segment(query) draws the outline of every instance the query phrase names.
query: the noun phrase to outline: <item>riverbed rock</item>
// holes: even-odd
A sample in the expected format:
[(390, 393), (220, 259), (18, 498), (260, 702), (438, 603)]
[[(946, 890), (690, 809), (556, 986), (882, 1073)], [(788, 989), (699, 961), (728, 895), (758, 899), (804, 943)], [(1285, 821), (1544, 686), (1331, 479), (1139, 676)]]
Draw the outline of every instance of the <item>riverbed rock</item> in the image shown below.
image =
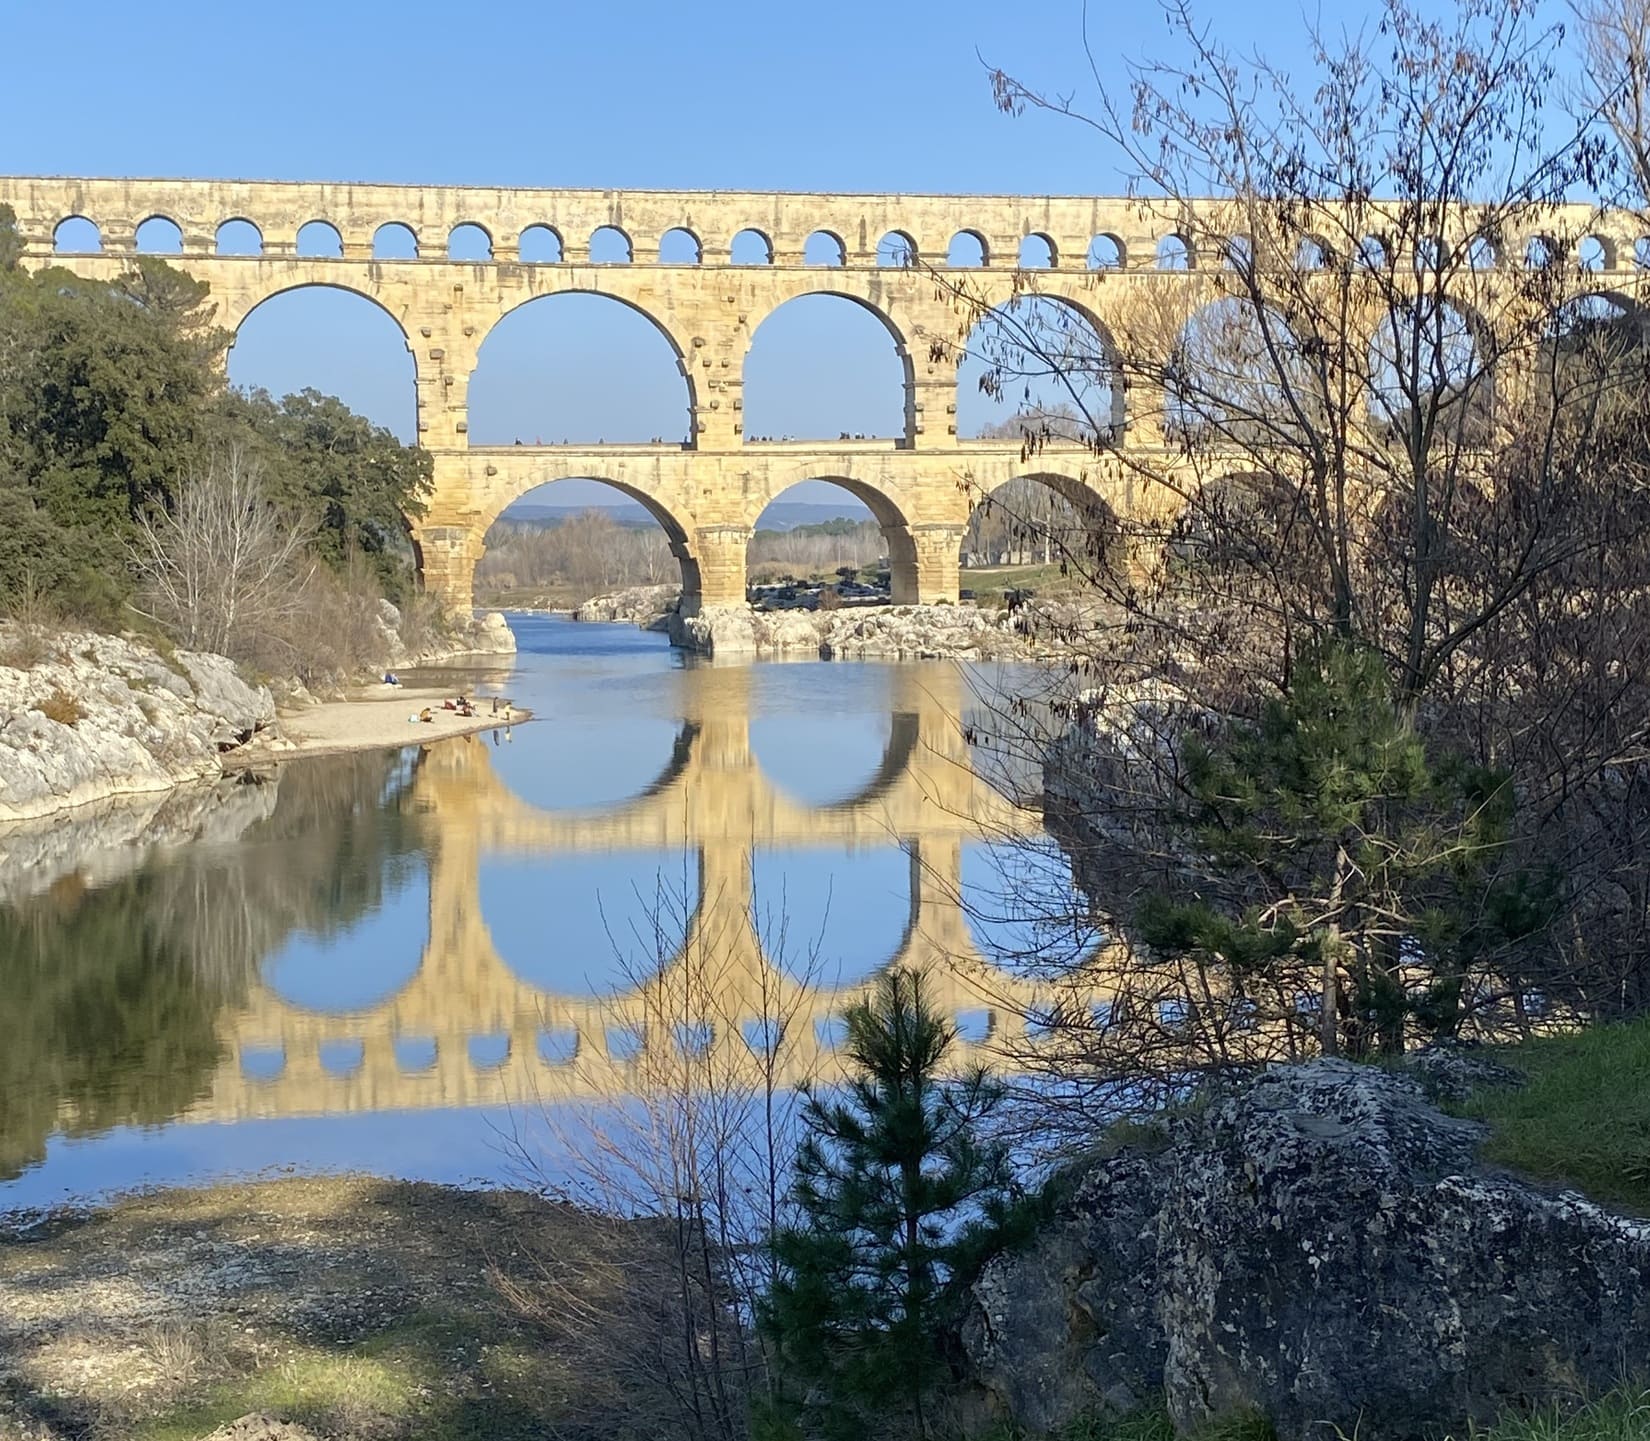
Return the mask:
[(1177, 1125), (1172, 1142), (1154, 1156), (1134, 1149), (1097, 1161), (1061, 1215), (1030, 1249), (995, 1260), (974, 1288), (975, 1312), (964, 1331), (974, 1375), (997, 1409), (1043, 1435), (1084, 1415), (1120, 1411), (1161, 1368), (1163, 1397), (1177, 1426), (1188, 1431), (1218, 1417), (1260, 1414), (1284, 1441), (1354, 1435), (1369, 1441), (1455, 1431), (1511, 1411), (1545, 1406), (1650, 1370), (1650, 1223), (1613, 1213), (1572, 1192), (1545, 1190), (1479, 1162), (1480, 1125), (1440, 1113), (1412, 1077), (1333, 1059), (1267, 1070)]
[(592, 597), (578, 606), (572, 613), (574, 621), (600, 623), (629, 623), (643, 629), (664, 630), (667, 617), (674, 611), (679, 601), (681, 589), (677, 583), (628, 587), (614, 592)]
[(250, 1413), (209, 1433), (202, 1441), (318, 1441), (314, 1433), (296, 1423), (284, 1422), (265, 1413)]
[(221, 755), (275, 726), (275, 706), (268, 688), (247, 683), (225, 657), (181, 651), (163, 655), (139, 638), (67, 632), (40, 639), (0, 625), (0, 823), (23, 820), (110, 797), (164, 792), (179, 784), (215, 779), (222, 773)]
[(982, 611), (970, 605), (866, 606), (827, 610), (790, 609), (760, 612), (746, 607), (707, 608), (694, 617), (671, 617), (670, 633), (674, 645), (720, 656), (755, 655), (786, 655), (836, 659), (865, 658), (906, 660), (948, 658), (973, 660), (1028, 659), (1033, 653), (1024, 638), (1007, 623), (1006, 613)]

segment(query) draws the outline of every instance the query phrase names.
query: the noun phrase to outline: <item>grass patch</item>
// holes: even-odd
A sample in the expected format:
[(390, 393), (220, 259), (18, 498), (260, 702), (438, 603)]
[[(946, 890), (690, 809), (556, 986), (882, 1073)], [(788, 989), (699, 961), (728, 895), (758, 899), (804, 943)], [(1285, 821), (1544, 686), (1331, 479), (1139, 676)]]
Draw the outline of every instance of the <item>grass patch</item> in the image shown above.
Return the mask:
[(37, 706), (41, 713), (54, 722), (73, 727), (88, 714), (77, 698), (58, 687)]
[(1650, 1214), (1650, 1016), (1635, 1021), (1594, 1027), (1573, 1034), (1541, 1038), (1496, 1051), (1496, 1058), (1526, 1074), (1528, 1081), (1521, 1087), (1483, 1088), (1459, 1109), (1463, 1114), (1486, 1121), (1492, 1129), (1482, 1154), (1539, 1180), (1570, 1185), (1597, 1199)]
[(1554, 1408), (1526, 1417), (1505, 1418), (1490, 1428), (1476, 1428), (1468, 1434), (1482, 1441), (1650, 1441), (1650, 1390), (1626, 1385), (1577, 1410), (1570, 1411)]

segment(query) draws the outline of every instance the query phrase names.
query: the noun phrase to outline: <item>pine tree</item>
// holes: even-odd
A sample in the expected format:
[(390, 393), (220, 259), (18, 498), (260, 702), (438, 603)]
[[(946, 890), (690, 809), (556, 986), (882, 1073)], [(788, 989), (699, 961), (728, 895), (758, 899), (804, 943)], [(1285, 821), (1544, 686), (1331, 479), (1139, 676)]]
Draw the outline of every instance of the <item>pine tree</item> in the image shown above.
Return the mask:
[(881, 978), (872, 997), (847, 1011), (846, 1049), (853, 1073), (839, 1097), (810, 1094), (804, 1111), (809, 1134), (799, 1151), (793, 1197), (802, 1219), (773, 1238), (779, 1277), (762, 1308), (761, 1325), (774, 1353), (783, 1406), (800, 1434), (859, 1440), (879, 1435), (933, 1435), (931, 1394), (944, 1373), (943, 1343), (952, 1297), (947, 1284), (977, 1251), (982, 1233), (1002, 1218), (1013, 1189), (1005, 1149), (981, 1136), (982, 1123), (1002, 1101), (1004, 1091), (980, 1069), (948, 1081), (939, 1074), (957, 1033), (926, 1001), (922, 974), (898, 970)]
[(1190, 958), (1237, 1003), (1294, 1009), (1316, 989), (1321, 1048), (1359, 1056), (1402, 1051), (1411, 1024), (1428, 1034), (1454, 1034), (1473, 986), (1490, 978), (1549, 923), (1557, 896), (1554, 880), (1520, 865), (1512, 843), (1515, 793), (1507, 773), (1432, 751), (1397, 698), (1380, 654), (1351, 640), (1336, 638), (1306, 647), (1285, 693), (1266, 702), (1255, 723), (1229, 723), (1211, 741), (1193, 734), (1183, 744), (1186, 804), (1172, 819), (1165, 850), (1179, 858), (1177, 888), (1149, 893), (1139, 911), (1140, 935), (1154, 950)]

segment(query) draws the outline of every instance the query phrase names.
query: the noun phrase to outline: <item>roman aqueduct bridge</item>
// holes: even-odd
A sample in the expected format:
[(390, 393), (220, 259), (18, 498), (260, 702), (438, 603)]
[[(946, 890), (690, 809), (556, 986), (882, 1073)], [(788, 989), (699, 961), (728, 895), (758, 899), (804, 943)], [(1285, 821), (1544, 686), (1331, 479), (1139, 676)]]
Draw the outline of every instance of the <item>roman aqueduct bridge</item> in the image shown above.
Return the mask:
[[(867, 503), (886, 535), (896, 602), (956, 600), (961, 542), (973, 504), (1009, 479), (1028, 474), (1123, 518), (1167, 521), (1180, 508), (1182, 488), (1161, 483), (1174, 466), (1162, 394), (1115, 392), (1116, 449), (1107, 454), (1049, 447), (1028, 463), (1018, 442), (957, 436), (957, 361), (933, 344), (960, 340), (957, 298), (933, 275), (960, 236), (973, 247), (964, 278), (976, 302), (997, 306), (1029, 292), (1072, 306), (1105, 338), (1117, 328), (1108, 320), (1152, 286), (1197, 295), (1220, 256), (1187, 252), (1176, 269), (1163, 269), (1163, 250), (1180, 238), (1175, 223), (1125, 199), (529, 189), (232, 181), (0, 177), (0, 202), (15, 210), (29, 265), (63, 264), (87, 276), (114, 276), (130, 263), (140, 227), (155, 218), (174, 224), (181, 242), (171, 263), (210, 285), (218, 323), (233, 331), (264, 301), (303, 286), (333, 287), (365, 296), (395, 319), (415, 360), (418, 440), (434, 454), (434, 493), (414, 535), (428, 587), (466, 608), (487, 529), (510, 502), (536, 486), (567, 477), (603, 479), (638, 500), (663, 524), (684, 573), (684, 608), (744, 603), (746, 542), (763, 507), (793, 483), (832, 480)], [(690, 417), (685, 441), (651, 444), (478, 446), (469, 442), (468, 389), (484, 340), (503, 317), (536, 298), (569, 291), (606, 295), (646, 315), (670, 343), (687, 383)], [(891, 333), (905, 373), (904, 433), (882, 440), (789, 442), (747, 438), (742, 423), (743, 364), (756, 328), (785, 302), (815, 293), (844, 297), (870, 311)], [(1643, 242), (1637, 221), (1578, 208), (1557, 220), (1586, 241), (1601, 290), (1635, 291)], [(589, 237), (606, 227), (621, 233), (630, 256), (624, 263), (593, 263)], [(474, 226), (486, 234), (489, 259), (448, 259), (453, 231)], [(375, 241), (387, 226), (411, 232), (416, 259), (375, 259)], [(223, 254), (222, 228), (255, 226), (255, 253)], [(734, 263), (733, 238), (754, 231), (764, 263)], [(688, 240), (689, 263), (659, 260), (667, 236)], [(298, 236), (319, 226), (333, 254), (311, 254)], [(1504, 237), (1503, 254), (1520, 258), (1542, 235)], [(822, 238), (835, 264), (804, 264), (812, 239)], [(96, 239), (62, 244), (69, 221)], [(1029, 241), (1041, 267), (1029, 274), (1020, 263)], [(1157, 451), (1158, 466), (1130, 462)]]

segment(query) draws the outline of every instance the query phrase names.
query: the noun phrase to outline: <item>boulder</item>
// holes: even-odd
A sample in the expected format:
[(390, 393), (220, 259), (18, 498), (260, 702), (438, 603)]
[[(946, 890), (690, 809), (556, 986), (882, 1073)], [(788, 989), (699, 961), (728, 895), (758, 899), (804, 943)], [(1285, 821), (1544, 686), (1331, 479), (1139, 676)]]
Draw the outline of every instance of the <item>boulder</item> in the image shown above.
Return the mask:
[(1447, 1431), (1605, 1388), (1650, 1369), (1650, 1223), (1613, 1213), (1574, 1193), (1549, 1191), (1481, 1163), (1475, 1155), (1482, 1127), (1441, 1113), (1413, 1077), (1333, 1059), (1267, 1070), (1176, 1125), (1170, 1144), (1155, 1152), (1128, 1150), (1094, 1162), (1055, 1221), (1029, 1249), (996, 1259), (977, 1282), (964, 1338), (974, 1378), (1002, 1412), (1044, 1435), (1085, 1415), (1122, 1411), (1161, 1372), (1161, 1394), (1180, 1430), (1242, 1413), (1265, 1416), (1283, 1441), (1344, 1435), (1374, 1441)]

